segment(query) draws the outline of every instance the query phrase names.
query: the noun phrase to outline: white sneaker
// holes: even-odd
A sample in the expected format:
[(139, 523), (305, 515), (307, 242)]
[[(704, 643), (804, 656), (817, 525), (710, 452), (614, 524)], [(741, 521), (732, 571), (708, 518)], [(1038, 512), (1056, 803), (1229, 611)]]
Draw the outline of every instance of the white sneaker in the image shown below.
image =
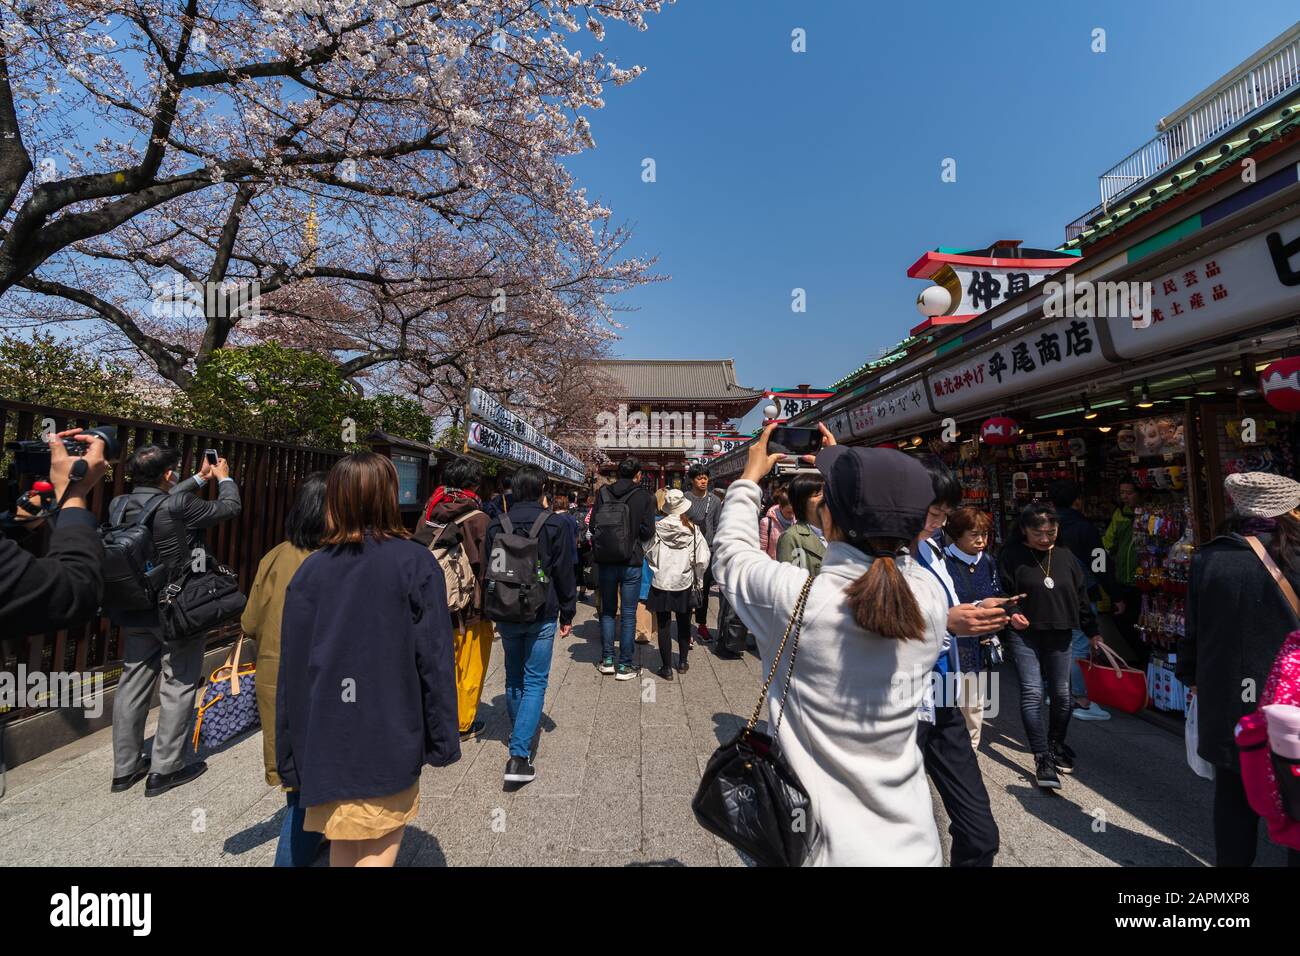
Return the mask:
[(1090, 701), (1089, 706), (1085, 708), (1081, 708), (1076, 704), (1072, 711), (1072, 718), (1077, 719), (1095, 721), (1103, 721), (1111, 719), (1111, 715), (1097, 704), (1095, 701)]

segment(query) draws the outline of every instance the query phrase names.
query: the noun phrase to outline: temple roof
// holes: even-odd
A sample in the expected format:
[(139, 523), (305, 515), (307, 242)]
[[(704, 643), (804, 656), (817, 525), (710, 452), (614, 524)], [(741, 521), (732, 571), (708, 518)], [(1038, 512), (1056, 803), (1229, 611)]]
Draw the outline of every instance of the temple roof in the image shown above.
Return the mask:
[(598, 361), (594, 364), (614, 380), (618, 397), (629, 399), (641, 399), (665, 401), (726, 402), (755, 404), (765, 395), (762, 389), (750, 389), (737, 384), (733, 359), (705, 360), (633, 360), (616, 359)]

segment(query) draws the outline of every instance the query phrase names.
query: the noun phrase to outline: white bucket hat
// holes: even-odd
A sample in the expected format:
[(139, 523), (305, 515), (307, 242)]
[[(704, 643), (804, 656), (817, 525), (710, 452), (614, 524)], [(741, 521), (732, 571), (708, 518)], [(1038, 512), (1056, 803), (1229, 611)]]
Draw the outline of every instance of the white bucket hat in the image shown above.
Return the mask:
[(662, 509), (664, 516), (680, 515), (690, 510), (691, 503), (680, 489), (672, 488), (665, 492)]
[(1275, 518), (1300, 507), (1300, 483), (1284, 476), (1263, 472), (1249, 472), (1229, 475), (1225, 480), (1225, 489), (1232, 499), (1237, 514), (1246, 517)]

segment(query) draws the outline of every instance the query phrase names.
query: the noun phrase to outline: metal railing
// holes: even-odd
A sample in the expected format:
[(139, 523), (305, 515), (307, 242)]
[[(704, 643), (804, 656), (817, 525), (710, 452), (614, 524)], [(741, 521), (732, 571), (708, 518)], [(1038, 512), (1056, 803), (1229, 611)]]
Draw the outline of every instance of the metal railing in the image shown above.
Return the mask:
[(1091, 219), (1162, 171), (1289, 93), (1300, 88), (1300, 26), (1283, 35), (1283, 44), (1243, 73), (1233, 71), (1223, 84), (1211, 90), (1170, 119), (1161, 123), (1162, 128), (1156, 136), (1099, 176), (1101, 204), (1066, 227), (1066, 240), (1077, 237)]

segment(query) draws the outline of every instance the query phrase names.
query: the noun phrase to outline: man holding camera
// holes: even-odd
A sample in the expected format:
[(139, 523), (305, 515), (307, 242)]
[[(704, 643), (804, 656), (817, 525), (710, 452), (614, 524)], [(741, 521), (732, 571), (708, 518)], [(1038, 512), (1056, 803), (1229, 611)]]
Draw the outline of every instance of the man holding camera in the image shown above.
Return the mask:
[[(114, 768), (111, 791), (124, 792), (147, 775), (145, 797), (157, 796), (193, 780), (208, 769), (202, 760), (185, 767), (183, 750), (194, 706), (195, 694), (201, 683), (206, 644), (201, 635), (173, 641), (166, 638), (157, 610), (118, 613), (114, 619), (121, 625), (124, 640), (123, 669), (114, 703), (113, 724)], [(151, 528), (156, 549), (174, 577), (191, 561), (202, 543), (201, 530), (240, 515), (242, 501), (225, 459), (205, 460), (199, 473), (178, 483), (179, 450), (151, 445), (138, 449), (127, 465), (134, 489), (111, 502), (109, 520), (115, 526), (130, 524), (160, 493), (171, 497), (154, 515)], [(161, 674), (160, 711), (150, 761), (142, 752), (145, 723), (155, 685)], [(218, 481), (219, 492), (216, 501), (206, 501), (195, 494), (209, 479)]]
[[(46, 520), (52, 520), (53, 528), (46, 557), (37, 558), (21, 548), (15, 541), (0, 536), (0, 634), (19, 637), (52, 629), (72, 627), (90, 620), (98, 608), (102, 583), (103, 548), (98, 534), (96, 516), (88, 510), (87, 497), (108, 469), (103, 438), (82, 433), (78, 428), (47, 436), (50, 449), (49, 483), (53, 486), (53, 501), (63, 503), (53, 518), (18, 519), (30, 529)], [(67, 438), (86, 443), (85, 456), (70, 456), (63, 442)], [(85, 462), (85, 469), (79, 478), (72, 478), (76, 462)]]

